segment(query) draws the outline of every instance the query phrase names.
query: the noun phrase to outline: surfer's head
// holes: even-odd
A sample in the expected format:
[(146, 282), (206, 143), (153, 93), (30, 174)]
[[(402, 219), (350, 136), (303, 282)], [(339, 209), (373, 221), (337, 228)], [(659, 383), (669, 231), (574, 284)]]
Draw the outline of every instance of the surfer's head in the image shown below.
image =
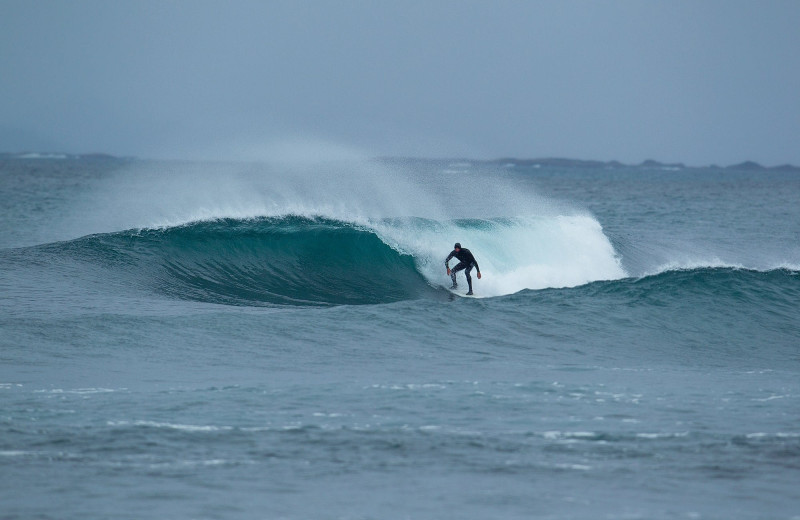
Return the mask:
[(454, 246), (455, 251), (456, 250), (460, 250), (461, 248), (461, 244), (457, 242), (456, 242)]

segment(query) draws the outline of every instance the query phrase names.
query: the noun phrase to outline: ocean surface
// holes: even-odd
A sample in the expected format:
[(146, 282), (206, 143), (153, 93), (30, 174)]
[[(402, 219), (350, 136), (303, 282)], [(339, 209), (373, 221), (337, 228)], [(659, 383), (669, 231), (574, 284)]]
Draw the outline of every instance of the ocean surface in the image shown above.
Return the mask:
[[(575, 168), (459, 161), (381, 160), (278, 161), (259, 163), (207, 163), (36, 156), (0, 160), (0, 519), (164, 518), (185, 519), (800, 519), (800, 176), (796, 172), (650, 167)], [(456, 240), (474, 252), (483, 276), (468, 299), (463, 272), (453, 293), (443, 263)]]

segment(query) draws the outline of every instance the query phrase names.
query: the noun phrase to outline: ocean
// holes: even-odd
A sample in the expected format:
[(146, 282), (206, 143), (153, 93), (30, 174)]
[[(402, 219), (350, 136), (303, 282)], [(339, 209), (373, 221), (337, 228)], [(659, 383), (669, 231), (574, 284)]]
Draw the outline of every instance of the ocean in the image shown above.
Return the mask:
[[(175, 519), (800, 519), (800, 175), (795, 171), (612, 165), (572, 167), (568, 164), (350, 158), (256, 162), (151, 161), (93, 156), (8, 156), (0, 161), (0, 519), (170, 518)], [(463, 271), (453, 292), (443, 263), (456, 241), (473, 251), (483, 278), (472, 272), (475, 298), (467, 298)]]

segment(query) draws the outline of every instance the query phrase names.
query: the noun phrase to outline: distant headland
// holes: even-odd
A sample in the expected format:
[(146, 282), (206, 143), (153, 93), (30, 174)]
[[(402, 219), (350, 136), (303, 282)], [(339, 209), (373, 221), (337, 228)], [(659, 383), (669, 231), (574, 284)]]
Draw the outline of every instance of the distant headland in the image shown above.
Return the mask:
[(525, 159), (502, 158), (490, 162), (501, 164), (512, 164), (516, 166), (538, 167), (579, 168), (606, 169), (624, 169), (629, 168), (667, 170), (679, 170), (700, 168), (709, 169), (719, 169), (745, 171), (795, 171), (800, 172), (800, 167), (789, 164), (768, 167), (752, 161), (748, 161), (723, 167), (715, 164), (700, 167), (688, 166), (683, 163), (664, 163), (654, 160), (646, 160), (638, 164), (627, 164), (617, 161), (608, 161), (580, 160), (559, 158)]
[[(383, 156), (376, 159), (383, 161), (396, 163), (435, 162), (495, 165), (503, 167), (539, 168), (582, 169), (635, 169), (673, 171), (697, 169), (713, 169), (757, 172), (762, 171), (788, 171), (800, 173), (800, 166), (789, 164), (784, 164), (776, 166), (765, 166), (753, 161), (747, 161), (727, 166), (721, 166), (714, 164), (703, 166), (688, 166), (683, 163), (665, 163), (650, 159), (637, 164), (623, 163), (615, 160), (609, 161), (588, 160), (559, 158), (538, 158), (534, 159), (504, 158), (484, 160), (463, 158), (423, 158), (417, 157)], [(124, 161), (138, 160), (134, 157), (123, 157), (102, 153), (76, 154), (52, 152), (0, 152), (0, 160), (28, 159), (71, 160)]]
[[(488, 160), (475, 160), (463, 158), (440, 159), (444, 162), (462, 164), (492, 164), (504, 167), (537, 168), (582, 169), (635, 169), (673, 171), (699, 169), (709, 169), (747, 171), (790, 171), (800, 173), (800, 167), (789, 164), (768, 167), (753, 161), (749, 161), (727, 166), (720, 166), (715, 164), (704, 166), (688, 166), (683, 163), (664, 163), (654, 160), (647, 160), (637, 164), (628, 164), (613, 160), (609, 161), (587, 160), (560, 158), (541, 158), (533, 159), (503, 158)], [(427, 161), (431, 159), (397, 157), (385, 157), (380, 159), (392, 162), (403, 162)]]
[(25, 152), (12, 153), (8, 152), (0, 152), (0, 160), (24, 159), (63, 160), (77, 160), (81, 159), (86, 160), (131, 160), (131, 157), (121, 157), (103, 153), (75, 154), (55, 152), (33, 152), (27, 151)]

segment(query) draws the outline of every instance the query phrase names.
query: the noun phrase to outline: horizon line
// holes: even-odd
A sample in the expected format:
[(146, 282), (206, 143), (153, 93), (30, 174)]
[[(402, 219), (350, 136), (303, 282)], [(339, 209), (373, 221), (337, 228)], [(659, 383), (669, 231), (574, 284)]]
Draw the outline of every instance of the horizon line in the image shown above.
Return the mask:
[[(375, 155), (368, 160), (391, 161), (413, 161), (464, 162), (490, 164), (507, 164), (515, 166), (538, 166), (584, 168), (598, 167), (605, 168), (643, 168), (698, 169), (735, 169), (758, 170), (800, 170), (800, 166), (789, 163), (766, 166), (757, 161), (749, 160), (725, 166), (714, 163), (703, 165), (688, 165), (682, 162), (664, 162), (653, 159), (646, 159), (639, 163), (630, 163), (614, 160), (580, 159), (554, 156), (530, 158), (520, 157), (501, 157), (489, 159), (482, 159), (459, 156), (431, 157), (403, 155)], [(104, 152), (79, 153), (61, 152), (50, 152), (26, 150), (18, 152), (0, 152), (0, 159), (29, 159), (33, 160), (86, 159), (161, 161), (210, 162), (269, 162), (269, 160), (207, 159), (175, 158), (157, 158), (117, 155)]]

